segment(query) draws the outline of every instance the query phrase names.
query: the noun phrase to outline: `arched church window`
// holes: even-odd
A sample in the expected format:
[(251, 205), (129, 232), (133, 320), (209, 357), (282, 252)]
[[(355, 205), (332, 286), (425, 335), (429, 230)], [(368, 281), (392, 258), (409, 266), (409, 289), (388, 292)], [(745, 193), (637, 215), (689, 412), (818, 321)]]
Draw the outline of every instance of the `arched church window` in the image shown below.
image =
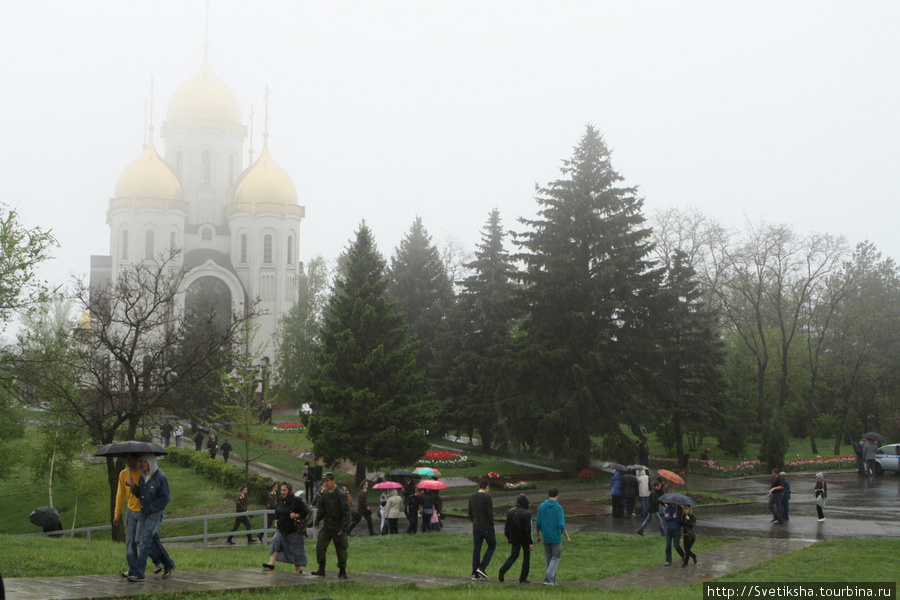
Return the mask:
[(175, 173), (179, 179), (182, 177), (183, 171), (183, 154), (181, 151), (177, 151), (175, 157)]
[(147, 230), (145, 236), (145, 259), (154, 259), (154, 232), (151, 230)]
[(212, 240), (212, 229), (209, 227), (204, 227), (201, 232), (201, 236), (202, 240), (208, 241)]
[(121, 236), (121, 241), (120, 254), (121, 260), (128, 260), (129, 256), (128, 249), (128, 231), (123, 229)]
[(240, 238), (240, 263), (247, 263), (248, 243), (248, 239), (246, 234), (242, 234)]
[(287, 263), (290, 267), (293, 263), (294, 258), (293, 257), (293, 252), (294, 240), (293, 236), (288, 236), (287, 253)]
[(209, 151), (204, 151), (201, 156), (200, 184), (207, 184), (207, 185), (211, 183), (211, 155)]
[(170, 251), (176, 249), (176, 233), (171, 231), (170, 236), (170, 242), (169, 247)]
[(264, 238), (263, 261), (264, 264), (272, 264), (273, 261), (272, 256), (272, 244), (273, 240), (271, 235), (266, 235)]

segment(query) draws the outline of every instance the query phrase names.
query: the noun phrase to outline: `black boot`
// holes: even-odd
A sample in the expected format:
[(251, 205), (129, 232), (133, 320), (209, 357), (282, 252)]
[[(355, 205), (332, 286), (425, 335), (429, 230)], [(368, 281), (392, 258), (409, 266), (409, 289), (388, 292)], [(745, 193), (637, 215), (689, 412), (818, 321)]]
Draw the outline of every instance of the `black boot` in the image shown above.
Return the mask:
[(312, 571), (310, 574), (314, 576), (319, 576), (323, 577), (326, 575), (325, 570), (325, 563), (319, 563), (319, 569), (316, 571)]
[(226, 541), (226, 544), (230, 545), (234, 545), (234, 543), (232, 539), (232, 537), (228, 537)]
[(339, 579), (348, 579), (348, 576), (345, 568), (340, 568), (338, 576)]

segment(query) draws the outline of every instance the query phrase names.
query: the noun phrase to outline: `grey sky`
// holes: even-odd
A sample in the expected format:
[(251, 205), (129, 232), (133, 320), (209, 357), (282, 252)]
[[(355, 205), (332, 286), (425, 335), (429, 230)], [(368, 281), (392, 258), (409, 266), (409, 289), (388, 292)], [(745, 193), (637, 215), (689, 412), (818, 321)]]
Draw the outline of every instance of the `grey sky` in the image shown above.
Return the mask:
[[(254, 105), (254, 148), (260, 156), (265, 84), (271, 85), (269, 128), (271, 155), (292, 177), (308, 213), (301, 230), (301, 258), (338, 256), (362, 218), (372, 227), (381, 252), (389, 256), (417, 214), (438, 243), (453, 235), (472, 249), (491, 208), (498, 207), (507, 227), (518, 228), (515, 218), (535, 214), (534, 185), (555, 179), (588, 122), (596, 124), (613, 150), (613, 166), (646, 198), (646, 211), (674, 206), (695, 207), (728, 225), (740, 226), (745, 216), (792, 224), (798, 230), (844, 234), (852, 244), (869, 238), (886, 254), (900, 259), (900, 179), (896, 176), (900, 135), (900, 2), (651, 2), (406, 1), (340, 2), (229, 2), (212, 0), (209, 23), (210, 65), (241, 102), (245, 124)], [(158, 129), (174, 91), (201, 67), (205, 16), (203, 1), (0, 1), (0, 199), (19, 210), (25, 223), (53, 229), (63, 246), (43, 275), (58, 284), (89, 270), (89, 255), (109, 253), (106, 207), (121, 170), (140, 154), (150, 78), (154, 77), (153, 120), (157, 150), (163, 151)]]

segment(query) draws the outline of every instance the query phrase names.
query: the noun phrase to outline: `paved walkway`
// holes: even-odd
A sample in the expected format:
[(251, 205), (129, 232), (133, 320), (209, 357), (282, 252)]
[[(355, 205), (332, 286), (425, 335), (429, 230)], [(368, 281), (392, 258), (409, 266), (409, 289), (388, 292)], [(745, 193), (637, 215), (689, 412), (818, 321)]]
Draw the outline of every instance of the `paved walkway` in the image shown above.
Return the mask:
[[(240, 590), (279, 586), (302, 586), (324, 582), (337, 582), (336, 572), (330, 570), (324, 579), (305, 574), (297, 575), (281, 569), (273, 572), (257, 569), (183, 572), (176, 569), (170, 579), (164, 581), (160, 576), (148, 575), (145, 583), (129, 583), (119, 575), (96, 575), (67, 577), (11, 578), (4, 580), (9, 600), (79, 600), (89, 598), (120, 598), (185, 591)], [(657, 565), (600, 580), (583, 580), (560, 583), (564, 587), (631, 588), (664, 588), (691, 585), (749, 567), (784, 553), (808, 546), (810, 542), (770, 539), (750, 539), (736, 542), (699, 555), (698, 564), (685, 568)], [(398, 574), (378, 571), (350, 573), (351, 581), (375, 585), (413, 584), (420, 588), (442, 587), (463, 584), (486, 585), (518, 585), (514, 576), (504, 584), (494, 580), (473, 582), (467, 577)], [(540, 585), (541, 560), (532, 567), (532, 585)]]

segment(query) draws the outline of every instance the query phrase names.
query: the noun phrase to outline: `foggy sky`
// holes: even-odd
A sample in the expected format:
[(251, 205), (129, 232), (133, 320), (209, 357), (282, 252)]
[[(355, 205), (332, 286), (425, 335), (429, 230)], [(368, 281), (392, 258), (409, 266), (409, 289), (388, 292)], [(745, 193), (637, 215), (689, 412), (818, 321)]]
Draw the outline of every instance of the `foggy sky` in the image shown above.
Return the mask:
[[(478, 1), (304, 2), (211, 1), (208, 31), (210, 66), (238, 98), (247, 124), (253, 104), (256, 157), (261, 149), (265, 85), (271, 86), (269, 126), (271, 156), (291, 175), (308, 214), (301, 227), (300, 259), (338, 256), (363, 218), (372, 229), (381, 252), (389, 257), (417, 214), (439, 245), (452, 235), (473, 250), (491, 208), (498, 207), (506, 227), (522, 230), (515, 218), (535, 215), (534, 186), (554, 180), (589, 122), (599, 128), (612, 151), (612, 164), (645, 199), (645, 213), (674, 206), (695, 207), (726, 225), (739, 227), (746, 218), (791, 224), (797, 231), (844, 234), (852, 245), (868, 238), (885, 254), (900, 259), (897, 162), (900, 136), (900, 2), (578, 2)], [(41, 274), (57, 285), (88, 272), (90, 254), (108, 254), (107, 203), (121, 171), (140, 154), (151, 78), (156, 148), (163, 153), (159, 130), (173, 92), (199, 69), (203, 55), (205, 12), (204, 1), (0, 0), (0, 200), (20, 211), (23, 223), (53, 230), (63, 246)]]

